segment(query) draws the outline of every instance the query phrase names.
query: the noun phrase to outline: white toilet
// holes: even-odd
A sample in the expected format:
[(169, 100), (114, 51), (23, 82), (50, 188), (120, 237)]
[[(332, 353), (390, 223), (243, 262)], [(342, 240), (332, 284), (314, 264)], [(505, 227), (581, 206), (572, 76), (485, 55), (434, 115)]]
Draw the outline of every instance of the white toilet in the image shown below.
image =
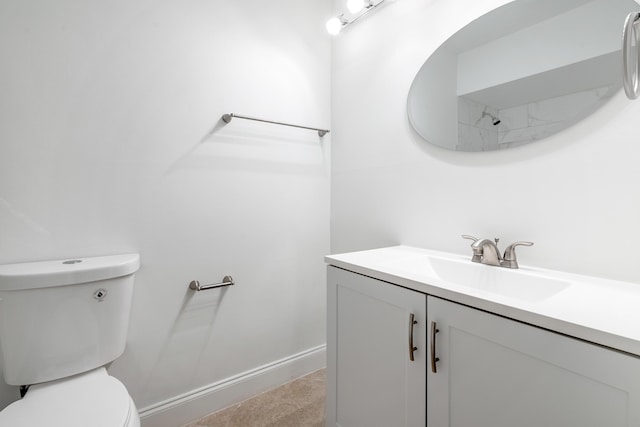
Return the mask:
[(114, 377), (109, 376), (104, 366), (119, 357), (125, 348), (135, 273), (140, 265), (138, 253), (67, 260), (0, 265), (0, 360), (6, 384), (23, 386), (24, 397), (0, 411), (0, 427), (140, 427), (140, 419), (134, 403), (124, 385)]

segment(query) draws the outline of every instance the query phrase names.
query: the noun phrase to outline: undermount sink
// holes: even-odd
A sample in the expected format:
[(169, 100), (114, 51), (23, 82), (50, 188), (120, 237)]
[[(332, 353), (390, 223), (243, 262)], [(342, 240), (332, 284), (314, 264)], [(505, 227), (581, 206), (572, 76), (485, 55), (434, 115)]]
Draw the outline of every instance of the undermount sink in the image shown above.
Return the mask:
[(540, 272), (522, 269), (510, 269), (486, 265), (460, 259), (435, 257), (431, 256), (427, 258), (430, 267), (435, 276), (443, 281), (460, 286), (472, 288), (476, 290), (518, 299), (532, 301), (538, 301), (546, 299), (562, 291), (570, 286), (571, 282), (551, 277)]

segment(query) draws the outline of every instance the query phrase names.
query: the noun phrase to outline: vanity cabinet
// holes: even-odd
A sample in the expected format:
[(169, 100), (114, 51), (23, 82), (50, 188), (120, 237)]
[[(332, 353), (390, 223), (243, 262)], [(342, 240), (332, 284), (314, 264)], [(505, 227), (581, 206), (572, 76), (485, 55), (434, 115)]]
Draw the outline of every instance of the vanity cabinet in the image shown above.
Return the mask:
[[(435, 354), (430, 354), (427, 384), (427, 418), (429, 426), (522, 427), (628, 427), (640, 425), (640, 359), (592, 344), (445, 300), (428, 296), (429, 335), (428, 344)], [(432, 367), (432, 355), (439, 360)]]
[(420, 426), (439, 427), (640, 427), (640, 358), (558, 333), (415, 290), (329, 265), (328, 271), (327, 370), (327, 426), (356, 427)]
[[(327, 372), (327, 426), (355, 427), (426, 426), (426, 295), (381, 281), (329, 266), (328, 271)], [(412, 352), (414, 361), (410, 360)]]

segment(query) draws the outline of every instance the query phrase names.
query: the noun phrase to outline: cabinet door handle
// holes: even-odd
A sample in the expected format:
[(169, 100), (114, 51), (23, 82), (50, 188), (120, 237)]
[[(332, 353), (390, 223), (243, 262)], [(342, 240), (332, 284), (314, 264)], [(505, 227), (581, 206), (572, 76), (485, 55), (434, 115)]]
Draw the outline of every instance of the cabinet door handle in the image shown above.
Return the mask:
[(440, 361), (436, 356), (436, 334), (440, 331), (437, 328), (436, 322), (432, 320), (431, 325), (431, 343), (430, 347), (431, 363), (431, 369), (432, 373), (437, 373), (436, 362)]
[(414, 361), (414, 351), (418, 350), (416, 349), (418, 348), (414, 346), (414, 342), (413, 335), (414, 325), (418, 323), (415, 319), (414, 313), (410, 313), (409, 320), (409, 359), (410, 361)]

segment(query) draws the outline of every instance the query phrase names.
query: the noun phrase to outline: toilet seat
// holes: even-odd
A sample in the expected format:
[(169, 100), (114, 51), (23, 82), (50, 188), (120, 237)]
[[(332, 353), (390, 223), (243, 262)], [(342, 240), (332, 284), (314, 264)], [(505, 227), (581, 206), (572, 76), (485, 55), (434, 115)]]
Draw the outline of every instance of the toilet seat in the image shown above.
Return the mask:
[(123, 384), (114, 377), (109, 376), (103, 367), (89, 372), (54, 381), (31, 386), (24, 398), (13, 403), (0, 412), (0, 426), (49, 427), (132, 427), (139, 426), (139, 418), (132, 400)]

